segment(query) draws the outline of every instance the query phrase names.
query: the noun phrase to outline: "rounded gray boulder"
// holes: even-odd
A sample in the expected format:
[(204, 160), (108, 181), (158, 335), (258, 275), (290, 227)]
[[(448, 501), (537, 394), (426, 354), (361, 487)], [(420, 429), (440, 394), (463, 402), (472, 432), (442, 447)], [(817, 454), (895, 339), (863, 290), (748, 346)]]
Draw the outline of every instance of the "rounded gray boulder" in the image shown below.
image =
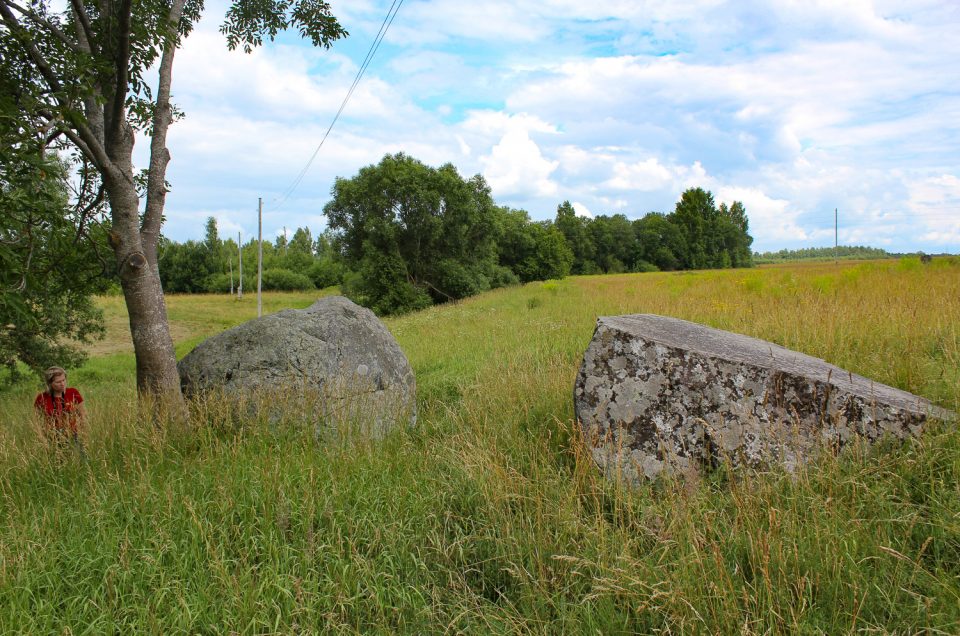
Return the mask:
[(216, 394), (241, 402), (265, 405), (274, 416), (287, 414), (334, 426), (357, 425), (379, 437), (399, 422), (416, 423), (415, 378), (410, 364), (394, 338), (374, 313), (340, 296), (328, 296), (302, 310), (286, 310), (252, 320), (205, 340), (177, 364), (185, 396)]

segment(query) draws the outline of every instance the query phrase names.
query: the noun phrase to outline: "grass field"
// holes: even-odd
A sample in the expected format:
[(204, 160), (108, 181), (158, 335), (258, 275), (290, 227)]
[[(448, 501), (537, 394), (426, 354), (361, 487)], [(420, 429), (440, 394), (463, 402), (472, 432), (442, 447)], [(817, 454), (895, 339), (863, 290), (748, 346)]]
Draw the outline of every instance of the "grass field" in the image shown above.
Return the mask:
[[(190, 424), (156, 429), (138, 424), (131, 355), (122, 301), (103, 298), (109, 333), (89, 363), (69, 376), (89, 401), (88, 461), (58, 460), (44, 447), (29, 413), (36, 385), (21, 385), (0, 394), (0, 633), (403, 633), (416, 634), (839, 633), (960, 633), (960, 433), (952, 426), (933, 427), (918, 441), (873, 450), (856, 449), (792, 475), (720, 471), (695, 483), (661, 482), (631, 491), (605, 482), (580, 446), (572, 413), (572, 382), (598, 316), (643, 312), (675, 316), (774, 341), (958, 410), (960, 406), (960, 260), (943, 258), (923, 267), (917, 260), (801, 264), (748, 270), (581, 277), (506, 289), (387, 321), (416, 371), (420, 417), (416, 429), (397, 431), (381, 443), (344, 439), (319, 442), (292, 415), (278, 426), (222, 427), (214, 405), (199, 405)], [(256, 298), (176, 297), (167, 299), (179, 356), (205, 337), (256, 315)], [(308, 306), (317, 294), (266, 294), (265, 311)]]

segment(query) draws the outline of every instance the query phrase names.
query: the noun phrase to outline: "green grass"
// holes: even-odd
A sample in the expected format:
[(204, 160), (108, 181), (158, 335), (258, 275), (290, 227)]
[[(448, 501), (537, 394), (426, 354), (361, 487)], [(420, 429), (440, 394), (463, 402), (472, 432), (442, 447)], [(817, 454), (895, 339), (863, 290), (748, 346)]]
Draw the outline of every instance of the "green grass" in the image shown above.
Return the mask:
[[(696, 483), (661, 482), (630, 491), (604, 481), (579, 444), (572, 411), (572, 384), (597, 316), (641, 312), (672, 315), (775, 341), (956, 409), (960, 402), (960, 262), (943, 259), (923, 268), (895, 261), (769, 267), (754, 270), (581, 277), (496, 291), (467, 301), (385, 321), (414, 365), (418, 383), (419, 424), (376, 443), (347, 438), (317, 442), (293, 414), (279, 425), (224, 426), (216, 404), (198, 405), (190, 423), (158, 430), (137, 423), (132, 356), (120, 350), (97, 356), (70, 377), (89, 403), (88, 463), (54, 457), (43, 446), (29, 415), (35, 386), (19, 386), (0, 397), (0, 633), (605, 633), (957, 633), (960, 629), (960, 435), (955, 428), (935, 427), (917, 441), (878, 449), (856, 449), (794, 475), (718, 472)], [(205, 336), (253, 316), (249, 303), (211, 297), (174, 297), (169, 309), (180, 356)], [(310, 295), (274, 295), (264, 302), (269, 311), (312, 303)], [(104, 299), (108, 315), (123, 313), (114, 299)]]

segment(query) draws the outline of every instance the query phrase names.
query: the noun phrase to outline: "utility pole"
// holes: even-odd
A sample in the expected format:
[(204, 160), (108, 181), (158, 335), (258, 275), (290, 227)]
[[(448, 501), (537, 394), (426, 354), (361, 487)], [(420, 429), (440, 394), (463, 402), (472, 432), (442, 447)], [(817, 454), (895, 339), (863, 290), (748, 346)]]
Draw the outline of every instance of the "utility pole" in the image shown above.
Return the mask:
[(283, 228), (283, 235), (284, 239), (283, 243), (284, 251), (284, 255), (286, 255), (287, 251), (287, 229), (285, 225)]
[(262, 317), (262, 230), (262, 198), (258, 198), (258, 258), (257, 281), (257, 313), (258, 317)]
[(835, 264), (837, 264), (839, 259), (838, 248), (838, 208), (835, 208)]
[(242, 299), (243, 295), (243, 286), (242, 251), (241, 233), (238, 230), (238, 256), (239, 264), (238, 262), (239, 275), (238, 296), (238, 300)]

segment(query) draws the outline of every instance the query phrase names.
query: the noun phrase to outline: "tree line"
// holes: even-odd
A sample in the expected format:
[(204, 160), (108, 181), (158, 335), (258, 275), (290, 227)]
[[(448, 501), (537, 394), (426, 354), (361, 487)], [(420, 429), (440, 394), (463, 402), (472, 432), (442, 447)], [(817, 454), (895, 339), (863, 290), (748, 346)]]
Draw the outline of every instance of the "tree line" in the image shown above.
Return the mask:
[(894, 256), (883, 249), (864, 246), (839, 246), (835, 247), (824, 247), (791, 249), (783, 249), (776, 251), (768, 251), (754, 254), (754, 261), (759, 264), (764, 263), (773, 263), (797, 260), (828, 260), (837, 258), (846, 259), (879, 259), (890, 258)]
[[(339, 285), (344, 294), (384, 315), (411, 311), (510, 284), (564, 277), (569, 274), (593, 274), (750, 265), (746, 214), (741, 203), (714, 206), (711, 194), (697, 187), (684, 192), (671, 214), (651, 213), (633, 222), (621, 214), (592, 218), (578, 217), (569, 201), (559, 204), (554, 220), (533, 221), (527, 211), (496, 205), (482, 176), (462, 178), (450, 163), (435, 169), (403, 154), (389, 155), (350, 178), (337, 179), (325, 210), (330, 227), (316, 238), (307, 227), (263, 244), (264, 290), (302, 290)], [(110, 255), (111, 225), (102, 191), (79, 157), (74, 163), (27, 142), (0, 147), (0, 217), (0, 365), (8, 368), (7, 379), (15, 380), (20, 363), (36, 369), (55, 363), (80, 364), (85, 357), (78, 345), (102, 334), (102, 321), (91, 295), (119, 288), (116, 262)], [(237, 292), (242, 277), (246, 291), (255, 291), (258, 244), (253, 239), (239, 247), (235, 238), (221, 238), (214, 218), (207, 219), (204, 239), (179, 243), (161, 237), (158, 243), (158, 272), (165, 293)], [(3, 136), (13, 140), (18, 132), (8, 126), (14, 119), (0, 117)]]
[[(164, 238), (160, 240), (158, 258), (161, 282), (166, 293), (225, 293), (239, 290), (241, 281), (246, 292), (256, 291), (259, 246), (255, 238), (243, 244), (241, 249), (233, 238), (221, 239), (215, 218), (208, 217), (204, 239), (180, 243)], [(309, 228), (297, 228), (290, 239), (280, 235), (273, 241), (264, 241), (262, 249), (263, 257), (262, 287), (266, 290), (306, 290), (339, 284), (342, 279), (342, 262), (334, 253), (329, 232), (314, 239)]]
[[(310, 289), (338, 285), (347, 296), (383, 315), (411, 311), (511, 284), (585, 274), (752, 266), (747, 214), (741, 202), (716, 205), (711, 193), (700, 188), (687, 189), (669, 214), (653, 212), (633, 222), (622, 214), (580, 217), (567, 200), (559, 205), (553, 220), (534, 221), (526, 210), (497, 205), (482, 175), (463, 178), (451, 163), (435, 168), (400, 152), (362, 169), (352, 178), (337, 178), (324, 211), (329, 228), (315, 239), (308, 228), (297, 228), (289, 242), (284, 235), (263, 245), (263, 288), (269, 290)], [(209, 218), (204, 240), (179, 243), (162, 239), (159, 249), (159, 270), (165, 292), (223, 292), (239, 282), (238, 244), (231, 238), (220, 240), (214, 218)], [(257, 244), (252, 240), (242, 247), (244, 286), (249, 290), (255, 287)]]

